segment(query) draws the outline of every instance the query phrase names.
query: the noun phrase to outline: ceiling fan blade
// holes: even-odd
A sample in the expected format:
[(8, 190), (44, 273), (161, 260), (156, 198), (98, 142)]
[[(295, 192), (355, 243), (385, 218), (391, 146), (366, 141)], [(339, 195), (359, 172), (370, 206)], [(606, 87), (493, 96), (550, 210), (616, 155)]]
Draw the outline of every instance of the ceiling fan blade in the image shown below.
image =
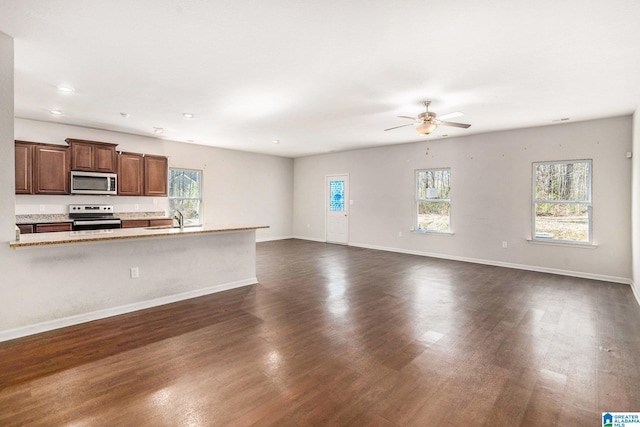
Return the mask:
[(386, 131), (387, 131), (403, 127), (409, 126), (413, 126), (414, 124), (415, 123), (411, 123), (407, 124), (393, 127), (386, 129), (383, 130)]
[(418, 119), (413, 117), (407, 116), (396, 116), (399, 118), (409, 119), (413, 121), (417, 121)]
[(464, 128), (468, 128), (472, 125), (468, 124), (458, 123), (452, 122), (440, 121), (441, 126), (442, 125), (455, 127)]
[(462, 116), (464, 115), (464, 113), (457, 111), (455, 112), (454, 112), (440, 116), (438, 116), (438, 119), (441, 120), (446, 120)]

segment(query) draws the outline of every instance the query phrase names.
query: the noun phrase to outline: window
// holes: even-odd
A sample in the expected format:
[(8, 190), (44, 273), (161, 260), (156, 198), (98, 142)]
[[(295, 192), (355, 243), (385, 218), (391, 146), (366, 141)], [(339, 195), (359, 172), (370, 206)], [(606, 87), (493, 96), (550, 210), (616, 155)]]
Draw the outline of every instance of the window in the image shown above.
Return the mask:
[(592, 160), (578, 160), (574, 161), (539, 162), (533, 164), (533, 215), (533, 240), (570, 242), (575, 243), (591, 243), (592, 225), (591, 213), (592, 209), (591, 199), (592, 165)]
[(416, 180), (416, 222), (415, 229), (418, 231), (450, 232), (450, 168), (444, 169), (434, 169), (416, 170), (415, 176)]
[(184, 216), (184, 225), (201, 225), (201, 219), (202, 193), (201, 189), (202, 175), (202, 170), (175, 169), (171, 168), (169, 171), (169, 205), (172, 216), (175, 210), (180, 210)]

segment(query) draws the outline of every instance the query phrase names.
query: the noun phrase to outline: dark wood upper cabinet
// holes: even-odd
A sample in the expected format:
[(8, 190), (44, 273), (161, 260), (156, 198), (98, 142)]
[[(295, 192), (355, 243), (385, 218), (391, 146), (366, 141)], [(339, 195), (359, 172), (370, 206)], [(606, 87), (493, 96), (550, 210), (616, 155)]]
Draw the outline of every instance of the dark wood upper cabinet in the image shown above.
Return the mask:
[(69, 144), (71, 151), (71, 170), (82, 171), (102, 172), (107, 173), (116, 173), (117, 169), (117, 163), (116, 148), (117, 144), (95, 141), (67, 138), (65, 141)]
[(15, 141), (15, 194), (33, 194), (33, 151), (34, 143)]
[(118, 195), (127, 196), (143, 196), (166, 197), (168, 193), (168, 157), (125, 152), (117, 154), (115, 150), (116, 144), (74, 139), (65, 139), (69, 146), (65, 146), (24, 141), (15, 141), (15, 194), (70, 194), (70, 170), (112, 173), (118, 173)]
[(69, 176), (70, 168), (70, 154), (69, 147), (45, 144), (34, 144), (33, 185), (35, 194), (69, 194), (70, 186)]
[(86, 143), (70, 143), (71, 152), (72, 158), (72, 163), (71, 170), (78, 170), (93, 171), (94, 162), (93, 149), (93, 145)]
[(144, 193), (144, 159), (142, 154), (122, 152), (118, 154), (118, 195), (129, 196), (142, 196)]
[(144, 155), (144, 196), (159, 196), (166, 197), (168, 193), (167, 191), (168, 183), (168, 157)]

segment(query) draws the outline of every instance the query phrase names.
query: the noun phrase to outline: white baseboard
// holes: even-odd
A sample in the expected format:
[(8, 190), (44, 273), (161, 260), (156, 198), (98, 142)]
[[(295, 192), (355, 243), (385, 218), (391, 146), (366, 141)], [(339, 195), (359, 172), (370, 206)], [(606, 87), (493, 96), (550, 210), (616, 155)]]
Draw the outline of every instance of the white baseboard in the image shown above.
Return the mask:
[(487, 265), (517, 269), (568, 276), (610, 282), (625, 284), (631, 284), (631, 279), (627, 278), (574, 271), (559, 269), (535, 266), (511, 263), (498, 261), (464, 257), (403, 249), (370, 245), (366, 244), (353, 243), (349, 243), (350, 246), (407, 254), (429, 257), (459, 261)]
[(0, 342), (14, 339), (88, 322), (141, 310), (215, 293), (258, 283), (256, 276), (248, 279), (213, 286), (182, 293), (120, 306), (62, 318), (8, 330), (4, 331), (0, 331)]
[(260, 238), (256, 238), (256, 243), (263, 242), (273, 241), (291, 239), (295, 237), (293, 236), (279, 236), (275, 237), (270, 237)]
[(640, 290), (635, 282), (636, 281), (631, 280), (630, 284), (631, 286), (631, 288), (636, 300), (640, 306)]
[(313, 238), (305, 236), (298, 236), (294, 235), (293, 237), (294, 239), (305, 240), (323, 243), (327, 243), (325, 239)]

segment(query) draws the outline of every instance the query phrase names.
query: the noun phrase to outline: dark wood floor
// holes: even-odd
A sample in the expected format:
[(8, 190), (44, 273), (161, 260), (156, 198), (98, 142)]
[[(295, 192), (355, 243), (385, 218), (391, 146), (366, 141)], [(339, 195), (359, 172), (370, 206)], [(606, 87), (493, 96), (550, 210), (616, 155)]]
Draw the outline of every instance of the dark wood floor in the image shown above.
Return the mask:
[(527, 425), (597, 426), (603, 411), (640, 411), (640, 311), (629, 286), (560, 276), (295, 240), (258, 243), (258, 276), (260, 284), (0, 344), (0, 425), (147, 426), (270, 425), (277, 426), (332, 425), (365, 426), (504, 426)]

